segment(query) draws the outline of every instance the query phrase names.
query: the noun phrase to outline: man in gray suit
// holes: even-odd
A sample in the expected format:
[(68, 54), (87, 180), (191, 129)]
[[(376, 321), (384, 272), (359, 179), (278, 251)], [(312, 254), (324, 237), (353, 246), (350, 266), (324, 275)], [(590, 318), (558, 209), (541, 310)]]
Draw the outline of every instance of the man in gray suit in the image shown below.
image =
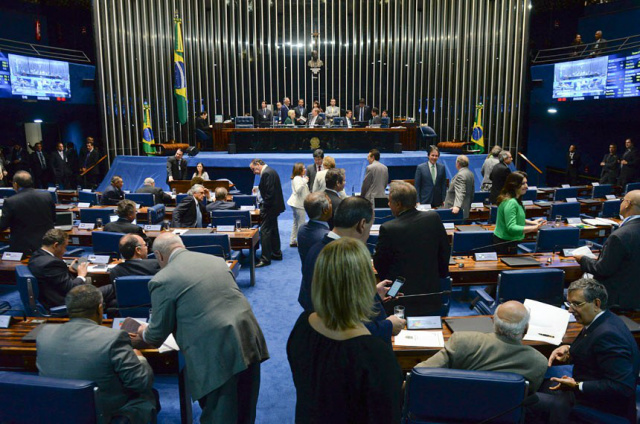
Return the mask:
[(429, 204), (434, 208), (442, 205), (446, 192), (446, 173), (445, 166), (437, 161), (440, 155), (439, 150), (436, 146), (430, 146), (428, 157), (428, 161), (422, 164), (418, 165), (415, 175), (415, 187), (417, 191), (418, 199), (419, 203), (424, 204)]
[(535, 393), (540, 386), (547, 370), (547, 359), (539, 352), (530, 346), (523, 345), (522, 340), (527, 331), (530, 315), (526, 308), (519, 301), (508, 301), (498, 307), (494, 316), (494, 334), (475, 332), (455, 332), (445, 344), (444, 348), (426, 361), (419, 363), (417, 367), (449, 368), (467, 370), (509, 372), (522, 375), (529, 383), (529, 393)]
[(151, 368), (140, 352), (132, 347), (130, 337), (126, 332), (102, 326), (103, 306), (102, 293), (92, 285), (81, 285), (72, 289), (67, 295), (65, 301), (69, 313), (70, 321), (62, 325), (46, 325), (37, 337), (37, 366), (41, 376), (50, 377), (89, 380), (95, 382), (99, 389), (98, 401), (104, 416), (104, 422), (108, 423), (115, 417), (127, 417), (131, 423), (147, 424), (156, 412), (156, 401), (152, 389), (154, 376)]
[(388, 168), (380, 162), (380, 152), (376, 149), (371, 149), (367, 157), (369, 164), (367, 167), (361, 190), (361, 196), (367, 199), (373, 204), (375, 204), (375, 198), (386, 198), (385, 191), (388, 181)]
[(313, 153), (314, 164), (308, 165), (306, 169), (306, 174), (309, 179), (308, 184), (309, 190), (312, 191), (316, 175), (316, 174), (324, 169), (323, 166), (324, 153), (322, 149), (316, 149)]
[(464, 219), (468, 219), (474, 194), (475, 186), (475, 179), (473, 174), (469, 169), (469, 160), (467, 156), (463, 155), (458, 155), (456, 162), (456, 168), (459, 170), (450, 183), (445, 200), (444, 208), (450, 208), (455, 215), (462, 209)]
[(215, 256), (187, 251), (179, 236), (171, 233), (164, 233), (155, 240), (153, 248), (161, 269), (149, 283), (153, 314), (150, 323), (139, 328), (138, 335), (151, 345), (160, 346), (169, 334), (173, 333), (186, 361), (186, 380), (193, 399), (197, 399), (202, 407), (201, 423), (254, 423), (260, 380), (260, 363), (270, 358), (263, 334), (248, 302), (238, 287), (232, 274), (224, 260)]

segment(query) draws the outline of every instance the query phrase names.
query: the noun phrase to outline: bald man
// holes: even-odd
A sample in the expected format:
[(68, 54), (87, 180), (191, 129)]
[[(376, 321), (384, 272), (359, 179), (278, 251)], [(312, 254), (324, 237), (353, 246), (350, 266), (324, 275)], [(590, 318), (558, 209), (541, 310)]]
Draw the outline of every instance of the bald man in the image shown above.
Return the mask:
[(518, 301), (508, 301), (498, 307), (494, 316), (494, 333), (464, 332), (455, 332), (445, 344), (444, 348), (426, 361), (419, 363), (417, 367), (447, 368), (468, 370), (510, 372), (522, 375), (530, 383), (529, 394), (535, 393), (541, 385), (547, 369), (547, 359), (539, 352), (530, 346), (522, 345), (522, 339), (527, 330), (530, 316), (528, 310)]
[(593, 275), (596, 280), (605, 286), (609, 295), (609, 308), (621, 310), (634, 310), (640, 308), (640, 285), (637, 280), (640, 273), (640, 190), (634, 190), (625, 195), (620, 205), (620, 212), (623, 222), (617, 230), (613, 231), (606, 241), (598, 258), (595, 259), (580, 255), (573, 255), (579, 263), (582, 271)]

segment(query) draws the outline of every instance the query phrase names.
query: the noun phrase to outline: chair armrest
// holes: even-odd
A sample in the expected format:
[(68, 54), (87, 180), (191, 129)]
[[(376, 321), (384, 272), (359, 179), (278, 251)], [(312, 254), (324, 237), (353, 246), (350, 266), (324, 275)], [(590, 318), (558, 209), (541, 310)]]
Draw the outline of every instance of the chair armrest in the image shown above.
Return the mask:
[(68, 313), (66, 305), (61, 305), (63, 306), (52, 307), (49, 312), (51, 316), (57, 317), (61, 317), (69, 315), (68, 314)]

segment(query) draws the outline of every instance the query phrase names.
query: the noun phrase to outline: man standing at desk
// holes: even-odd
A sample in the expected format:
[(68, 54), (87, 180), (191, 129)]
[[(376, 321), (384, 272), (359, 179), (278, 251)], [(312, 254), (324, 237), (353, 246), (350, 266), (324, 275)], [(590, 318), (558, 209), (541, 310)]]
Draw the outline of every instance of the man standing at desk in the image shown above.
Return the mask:
[(334, 117), (339, 117), (340, 115), (340, 109), (336, 104), (336, 100), (337, 99), (333, 98), (330, 101), (330, 105), (326, 107), (325, 115), (328, 121), (331, 123)]
[(187, 195), (174, 210), (172, 219), (173, 223), (173, 227), (180, 228), (202, 228), (204, 223), (204, 218), (207, 214), (206, 207), (204, 203), (205, 196), (209, 197), (209, 190), (199, 183), (192, 186)]
[(160, 188), (155, 186), (155, 182), (154, 179), (149, 177), (144, 180), (143, 186), (136, 190), (136, 193), (149, 193), (154, 195), (154, 204), (165, 203), (171, 203), (171, 195), (167, 194)]
[(453, 214), (457, 214), (462, 210), (464, 219), (468, 219), (474, 194), (475, 184), (475, 179), (473, 174), (469, 169), (469, 160), (467, 156), (463, 155), (459, 155), (456, 160), (456, 166), (458, 172), (451, 181), (445, 200), (444, 208), (450, 208)]
[(281, 244), (278, 226), (278, 217), (285, 209), (285, 205), (283, 197), (281, 184), (279, 176), (275, 169), (269, 167), (260, 159), (256, 158), (250, 163), (250, 168), (255, 175), (260, 175), (260, 182), (258, 188), (262, 201), (260, 205), (260, 212), (262, 223), (260, 227), (260, 234), (262, 246), (262, 254), (260, 260), (255, 267), (262, 267), (270, 265), (272, 260), (282, 260)]
[(159, 347), (169, 335), (173, 334), (185, 358), (185, 369), (187, 384), (193, 398), (198, 400), (202, 409), (201, 423), (254, 423), (260, 383), (260, 364), (269, 358), (266, 342), (259, 325), (247, 300), (239, 289), (231, 272), (223, 259), (210, 255), (187, 251), (179, 236), (171, 233), (163, 233), (154, 242), (154, 252), (162, 270), (154, 276), (149, 285), (153, 314), (148, 326), (144, 323), (137, 332), (146, 342)]
[(437, 162), (440, 155), (439, 150), (436, 146), (430, 146), (428, 157), (428, 161), (422, 164), (418, 165), (415, 175), (415, 187), (417, 191), (418, 201), (422, 204), (430, 204), (433, 209), (443, 204), (446, 191), (446, 173), (444, 165)]
[(306, 123), (307, 119), (307, 110), (305, 106), (304, 105), (304, 99), (299, 99), (298, 104), (299, 105), (295, 107), (296, 121), (297, 125), (303, 125)]
[(490, 179), (492, 183), (489, 197), (491, 204), (496, 204), (500, 193), (505, 184), (507, 178), (511, 171), (508, 165), (513, 161), (511, 153), (504, 149), (499, 155), (499, 163), (494, 166), (490, 174)]
[(385, 191), (388, 181), (388, 168), (380, 162), (380, 152), (376, 149), (371, 149), (367, 157), (369, 164), (366, 168), (365, 176), (361, 188), (361, 196), (368, 200), (373, 204), (375, 204), (375, 198), (382, 198), (386, 197)]
[(288, 116), (290, 104), (290, 99), (286, 96), (283, 101), (282, 107), (280, 109), (280, 124), (284, 124), (284, 123)]
[(267, 106), (267, 102), (263, 100), (260, 108), (256, 113), (257, 118), (256, 121), (258, 123), (258, 127), (270, 127), (273, 123), (273, 115), (271, 110)]
[(323, 166), (324, 153), (322, 149), (316, 149), (313, 153), (314, 164), (308, 165), (306, 169), (306, 174), (309, 179), (308, 184), (309, 190), (311, 191), (313, 187), (316, 175), (316, 174), (324, 169)]
[(17, 193), (13, 196), (9, 197), (4, 200), (0, 222), (0, 231), (10, 228), (9, 252), (21, 252), (28, 255), (40, 247), (44, 234), (49, 230), (54, 228), (55, 216), (55, 204), (49, 192), (36, 191), (32, 188), (33, 182), (31, 175), (26, 171), (17, 171), (13, 179), (13, 187)]
[(56, 151), (51, 154), (51, 166), (54, 175), (55, 183), (60, 189), (69, 189), (73, 188), (70, 181), (73, 173), (67, 151), (65, 151), (64, 145), (62, 142), (58, 142), (56, 146)]
[(43, 151), (42, 142), (39, 142), (34, 145), (34, 150), (30, 156), (31, 169), (33, 174), (34, 184), (38, 188), (47, 188), (50, 174), (50, 165), (48, 159)]
[(601, 176), (599, 183), (602, 184), (616, 184), (620, 170), (620, 161), (617, 155), (617, 147), (614, 143), (609, 146), (609, 153), (604, 156), (602, 161), (599, 165), (602, 167)]
[(167, 172), (167, 183), (178, 180), (185, 180), (189, 179), (187, 173), (187, 161), (183, 157), (183, 151), (180, 149), (178, 149), (173, 157), (168, 157), (166, 166)]
[(580, 171), (582, 167), (581, 156), (577, 149), (576, 145), (571, 145), (567, 154), (567, 183), (573, 186), (578, 184), (578, 176)]
[(100, 159), (100, 155), (94, 147), (93, 138), (88, 137), (86, 143), (86, 148), (84, 152), (84, 156), (80, 159), (82, 166), (80, 170), (84, 174), (85, 182), (84, 187), (87, 188), (93, 189), (97, 186), (100, 174), (100, 167), (98, 163)]
[(625, 146), (626, 150), (621, 159), (621, 166), (619, 180), (618, 184), (624, 189), (626, 188), (626, 184), (637, 181), (640, 167), (640, 158), (632, 140), (630, 138), (625, 141)]
[(638, 255), (640, 251), (640, 190), (634, 190), (625, 195), (620, 205), (620, 215), (624, 218), (619, 228), (611, 233), (604, 244), (599, 257), (595, 259), (580, 255), (574, 255), (579, 263), (582, 271), (592, 274), (596, 280), (605, 286), (609, 295), (609, 305), (625, 310), (635, 310), (640, 309), (640, 286), (639, 282), (640, 270), (640, 261)]
[(367, 105), (365, 99), (361, 98), (358, 105), (355, 108), (355, 117), (358, 122), (368, 122), (371, 118), (371, 107)]

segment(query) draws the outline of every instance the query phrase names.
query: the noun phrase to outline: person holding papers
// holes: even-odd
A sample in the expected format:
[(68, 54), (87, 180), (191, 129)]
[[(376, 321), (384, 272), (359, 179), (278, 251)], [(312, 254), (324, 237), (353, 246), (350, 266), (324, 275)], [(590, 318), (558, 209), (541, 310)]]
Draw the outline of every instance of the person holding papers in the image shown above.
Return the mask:
[(522, 340), (528, 329), (530, 314), (522, 303), (515, 301), (509, 301), (499, 305), (494, 315), (494, 334), (475, 332), (455, 332), (445, 344), (444, 348), (426, 361), (419, 363), (416, 367), (448, 368), (465, 370), (511, 372), (522, 375), (529, 383), (529, 393), (535, 393), (540, 386), (547, 370), (547, 359), (539, 352), (532, 347), (522, 344)]
[(524, 234), (538, 231), (540, 227), (547, 222), (542, 218), (535, 220), (526, 220), (525, 208), (522, 204), (522, 196), (528, 191), (527, 178), (527, 174), (520, 171), (515, 171), (508, 176), (497, 200), (498, 208), (496, 223), (493, 238), (495, 249), (499, 254), (504, 254), (515, 253), (518, 242), (524, 239)]
[(620, 214), (623, 220), (619, 228), (611, 233), (604, 244), (601, 253), (597, 259), (581, 255), (573, 255), (579, 263), (582, 271), (593, 275), (595, 279), (605, 286), (609, 294), (609, 304), (614, 307), (625, 310), (631, 310), (640, 309), (640, 285), (638, 281), (640, 274), (640, 262), (638, 254), (640, 250), (640, 190), (634, 190), (625, 195), (620, 205)]
[(566, 364), (573, 364), (573, 376), (552, 377), (551, 381), (556, 384), (549, 389), (557, 396), (543, 393), (538, 395), (541, 402), (535, 407), (549, 415), (539, 417), (546, 422), (557, 423), (568, 422), (573, 406), (577, 404), (626, 418), (632, 422), (636, 422), (636, 381), (640, 367), (640, 355), (634, 337), (620, 318), (607, 310), (607, 290), (603, 285), (592, 279), (580, 279), (569, 285), (567, 306), (576, 319), (584, 328), (571, 345), (563, 345), (554, 350), (549, 359), (550, 366), (556, 361)]

